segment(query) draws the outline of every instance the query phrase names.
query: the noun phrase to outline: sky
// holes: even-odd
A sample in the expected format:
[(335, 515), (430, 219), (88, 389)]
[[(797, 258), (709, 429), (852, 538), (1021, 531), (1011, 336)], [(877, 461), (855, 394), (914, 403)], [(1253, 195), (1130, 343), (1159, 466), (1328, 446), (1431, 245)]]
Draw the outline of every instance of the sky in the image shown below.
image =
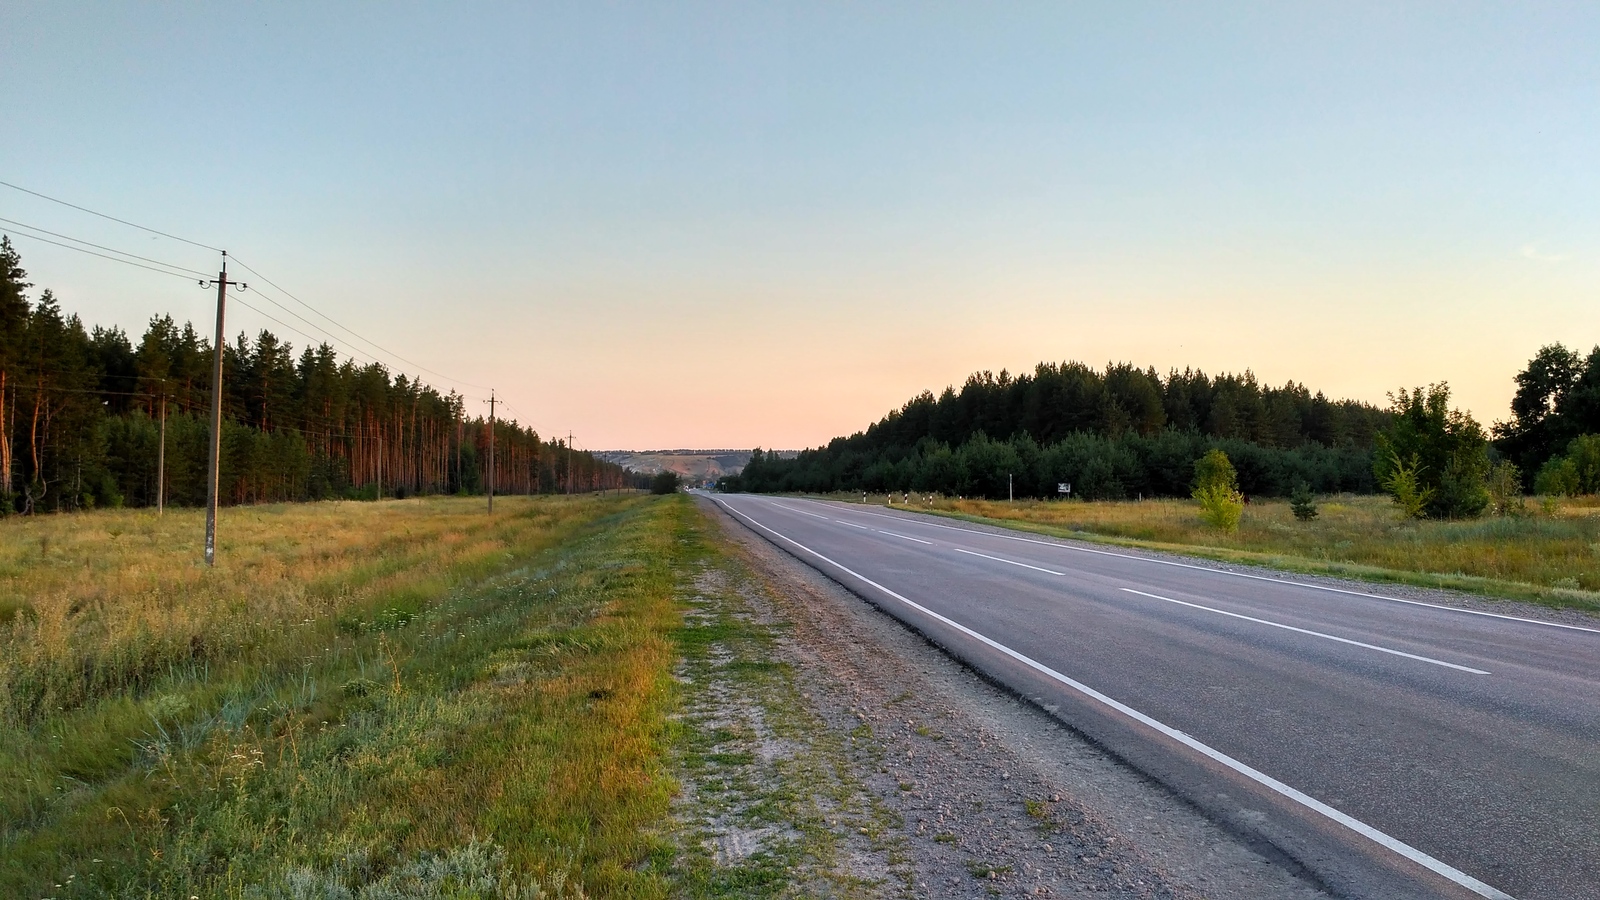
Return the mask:
[[(309, 340), (262, 315), (467, 396), (469, 412), (494, 388), (516, 420), (589, 449), (805, 447), (856, 431), (926, 388), (936, 392), (978, 370), (1022, 372), (1045, 360), (1242, 372), (1380, 404), (1394, 389), (1443, 381), (1483, 424), (1506, 418), (1515, 375), (1542, 344), (1600, 344), (1600, 7), (1592, 4), (688, 3), (0, 3), (0, 180), (221, 249), (361, 337), (357, 340), (277, 294), (320, 331), (245, 291), (228, 314), (228, 334), (269, 328), (301, 347)], [(169, 313), (210, 333), (215, 297), (196, 284), (42, 244), (5, 223), (33, 280), (90, 324), (119, 325), (137, 336), (152, 316)], [(196, 270), (215, 271), (219, 255), (0, 187), (0, 217)]]

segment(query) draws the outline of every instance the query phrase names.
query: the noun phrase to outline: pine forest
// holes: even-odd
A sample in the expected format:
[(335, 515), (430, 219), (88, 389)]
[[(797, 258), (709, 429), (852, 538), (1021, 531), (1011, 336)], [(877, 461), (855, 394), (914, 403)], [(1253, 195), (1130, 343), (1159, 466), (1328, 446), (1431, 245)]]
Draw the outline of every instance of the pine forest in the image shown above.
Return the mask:
[[(197, 506), (205, 503), (213, 355), (211, 342), (187, 323), (156, 315), (136, 342), (119, 328), (87, 327), (46, 288), (32, 298), (22, 260), (7, 238), (0, 238), (0, 514), (156, 505), (159, 470), (164, 470), (164, 503)], [(490, 427), (486, 411), (468, 410), (466, 398), (372, 363), (343, 359), (329, 343), (296, 349), (265, 329), (252, 338), (241, 332), (223, 353), (223, 421), (218, 502), (229, 504), (482, 492), (488, 488)], [(633, 474), (511, 421), (494, 422), (494, 491), (511, 495), (639, 487)]]

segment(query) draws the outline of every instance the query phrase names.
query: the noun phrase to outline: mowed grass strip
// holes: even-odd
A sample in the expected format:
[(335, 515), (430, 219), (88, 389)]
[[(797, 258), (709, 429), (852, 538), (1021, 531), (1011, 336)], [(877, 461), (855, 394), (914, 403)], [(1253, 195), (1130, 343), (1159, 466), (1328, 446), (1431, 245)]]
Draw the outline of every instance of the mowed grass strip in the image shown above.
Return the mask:
[(0, 897), (151, 897), (580, 896), (658, 897), (667, 894), (672, 850), (658, 833), (674, 787), (662, 764), (679, 612), (674, 596), (693, 512), (686, 498), (504, 498), (490, 520), (477, 500), (433, 499), (375, 504), (325, 504), (224, 511), (220, 567), (197, 567), (194, 513), (108, 512), (7, 523), (0, 530), (0, 592), (12, 610), (0, 629)]
[[(1169, 499), (1136, 501), (995, 501), (913, 496), (909, 505), (895, 494), (894, 506), (1051, 535), (1195, 555), (1218, 560), (1375, 581), (1454, 589), (1488, 596), (1530, 601), (1553, 607), (1600, 610), (1600, 498), (1573, 498), (1553, 502), (1548, 510), (1530, 508), (1528, 515), (1460, 521), (1403, 521), (1387, 497), (1344, 495), (1320, 498), (1319, 517), (1306, 523), (1295, 519), (1286, 500), (1256, 500), (1247, 505), (1238, 530), (1230, 535), (1203, 523), (1194, 501)], [(868, 504), (886, 505), (890, 498), (879, 494), (865, 499)], [(860, 494), (832, 498), (862, 503)]]

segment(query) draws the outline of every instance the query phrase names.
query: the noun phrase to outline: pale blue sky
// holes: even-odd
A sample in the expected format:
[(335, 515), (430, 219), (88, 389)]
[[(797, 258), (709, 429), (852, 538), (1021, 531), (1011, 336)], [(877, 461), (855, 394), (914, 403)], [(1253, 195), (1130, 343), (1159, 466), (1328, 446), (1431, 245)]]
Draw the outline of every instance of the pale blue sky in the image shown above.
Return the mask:
[[(1516, 370), (1544, 342), (1600, 342), (1600, 6), (1517, 4), (633, 4), (32, 4), (0, 0), (0, 179), (222, 247), (379, 344), (453, 377), (496, 387), (542, 432), (576, 431), (581, 446), (805, 446), (858, 428), (917, 391), (960, 381), (969, 371), (1068, 358), (1255, 372), (1377, 402), (1396, 387), (1446, 379), (1483, 422), (1504, 416)], [(209, 329), (208, 295), (181, 282), (16, 238), (32, 276), (87, 319), (139, 330), (151, 314), (170, 311)], [(112, 225), (0, 188), (0, 215), (203, 270), (216, 266), (211, 254)], [(271, 324), (240, 308), (228, 332)]]

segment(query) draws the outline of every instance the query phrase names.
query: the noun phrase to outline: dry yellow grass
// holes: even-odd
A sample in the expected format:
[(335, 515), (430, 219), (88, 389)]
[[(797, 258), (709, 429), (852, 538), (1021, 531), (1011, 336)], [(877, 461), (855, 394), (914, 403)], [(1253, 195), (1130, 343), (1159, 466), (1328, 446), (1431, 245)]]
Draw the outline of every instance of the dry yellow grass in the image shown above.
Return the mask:
[[(179, 663), (227, 660), (241, 647), (327, 617), (366, 598), (385, 593), (403, 604), (406, 594), (428, 589), (427, 578), (449, 569), (488, 561), (512, 537), (508, 525), (538, 502), (526, 497), (507, 497), (494, 521), (485, 516), (481, 499), (431, 498), (389, 502), (280, 505), (226, 509), (220, 514), (218, 564), (213, 570), (202, 563), (203, 512), (177, 509), (159, 518), (146, 509), (15, 519), (0, 526), (0, 625), (10, 626), (0, 633), (0, 720), (20, 725), (41, 710), (71, 708), (98, 694), (132, 686)], [(553, 505), (546, 517), (561, 518)]]
[(431, 872), (434, 893), (450, 896), (456, 869), (531, 893), (570, 880), (607, 896), (660, 897), (665, 891), (662, 873), (645, 868), (662, 841), (648, 826), (664, 816), (672, 784), (662, 768), (680, 570), (706, 550), (685, 498), (504, 498), (490, 520), (478, 500), (449, 498), (224, 510), (219, 567), (208, 571), (200, 562), (197, 513), (105, 512), (0, 523), (0, 591), (9, 612), (0, 628), (0, 697), (8, 720), (0, 732), (0, 896), (334, 896), (364, 885)]

